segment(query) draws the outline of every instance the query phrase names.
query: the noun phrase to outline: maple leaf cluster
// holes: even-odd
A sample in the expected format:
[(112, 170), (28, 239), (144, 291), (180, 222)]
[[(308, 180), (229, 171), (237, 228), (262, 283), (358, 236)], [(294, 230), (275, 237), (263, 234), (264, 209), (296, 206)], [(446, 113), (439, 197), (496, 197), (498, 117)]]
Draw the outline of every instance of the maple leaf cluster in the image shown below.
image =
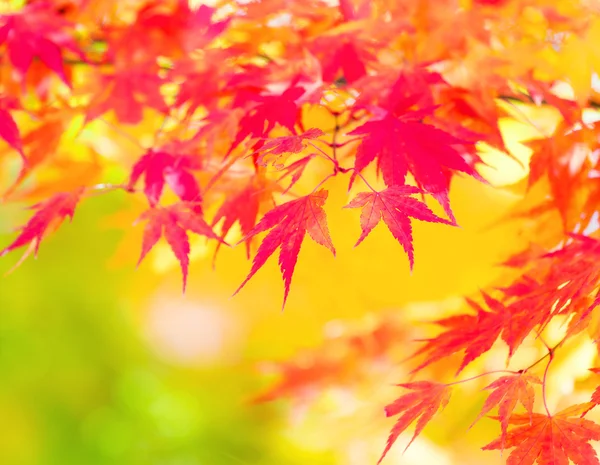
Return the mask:
[[(456, 0), (222, 1), (213, 6), (185, 0), (37, 0), (10, 3), (0, 11), (0, 184), (3, 202), (31, 201), (35, 212), (0, 256), (20, 248), (37, 253), (41, 242), (92, 195), (121, 191), (142, 208), (138, 219), (145, 221), (139, 264), (163, 237), (180, 265), (185, 289), (190, 258), (190, 233), (205, 237), (218, 250), (243, 243), (252, 262), (238, 293), (277, 251), (286, 304), (305, 237), (337, 254), (327, 220), (329, 191), (333, 178), (346, 178), (348, 189), (347, 209), (360, 209), (358, 247), (382, 221), (408, 257), (408, 267), (418, 266), (412, 232), (413, 221), (459, 226), (450, 198), (451, 183), (457, 175), (484, 181), (482, 147), (512, 158), (500, 129), (501, 120), (510, 117), (533, 127), (538, 135), (525, 144), (531, 153), (526, 180), (510, 188), (522, 198), (508, 219), (523, 219), (523, 234), (533, 242), (529, 248), (506, 260), (508, 280), (466, 300), (469, 311), (437, 321), (441, 331), (414, 352), (414, 375), (440, 361), (459, 360), (457, 374), (502, 340), (511, 359), (529, 336), (540, 340), (552, 320), (567, 320), (565, 337), (538, 362), (493, 380), (480, 417), (497, 408), (501, 436), (484, 449), (513, 448), (508, 464), (600, 463), (588, 441), (600, 439), (600, 427), (584, 417), (600, 399), (596, 393), (589, 402), (552, 414), (545, 403), (548, 369), (556, 351), (573, 338), (600, 339), (597, 314), (600, 301), (600, 241), (594, 233), (598, 229), (600, 186), (597, 73), (600, 63), (595, 45), (600, 37), (600, 23), (594, 2), (550, 2), (539, 0)], [(386, 408), (387, 416), (398, 416), (383, 455), (412, 423), (417, 423), (413, 439), (451, 400), (452, 385), (438, 380), (401, 383), (406, 392)], [(294, 392), (295, 387), (321, 381), (348, 361), (317, 361), (315, 370), (306, 372), (287, 366), (283, 381), (262, 400)], [(541, 127), (528, 115), (531, 108), (551, 108), (555, 124)], [(544, 411), (535, 411), (535, 390), (541, 388)], [(520, 404), (526, 413), (514, 413)]]

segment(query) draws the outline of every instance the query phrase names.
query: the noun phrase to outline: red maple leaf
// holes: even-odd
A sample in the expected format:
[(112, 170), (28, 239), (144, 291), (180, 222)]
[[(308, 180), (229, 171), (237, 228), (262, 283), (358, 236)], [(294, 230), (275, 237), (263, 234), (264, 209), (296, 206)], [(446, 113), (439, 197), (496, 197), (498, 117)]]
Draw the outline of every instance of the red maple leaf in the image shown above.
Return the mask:
[(500, 377), (485, 388), (493, 391), (488, 397), (485, 402), (480, 413), (473, 424), (498, 405), (498, 411), (502, 433), (501, 440), (505, 440), (506, 436), (510, 417), (516, 406), (519, 401), (532, 419), (535, 395), (532, 384), (542, 384), (537, 376), (531, 375), (523, 372), (522, 374)]
[(425, 221), (455, 225), (455, 223), (436, 216), (424, 203), (409, 196), (413, 194), (421, 193), (420, 189), (410, 186), (392, 186), (380, 192), (360, 192), (345, 208), (362, 208), (360, 220), (362, 233), (355, 246), (359, 245), (382, 219), (396, 239), (401, 244), (408, 256), (411, 270), (414, 264), (414, 256), (412, 240), (412, 230), (410, 217)]
[(600, 440), (600, 425), (580, 417), (594, 405), (589, 403), (572, 406), (552, 416), (544, 414), (515, 414), (510, 417), (509, 424), (515, 426), (509, 432), (485, 446), (482, 450), (494, 450), (504, 448), (514, 448), (507, 460), (507, 465), (532, 465), (536, 462), (540, 465), (569, 465), (570, 461), (577, 465), (599, 465), (596, 452), (589, 442)]
[(331, 240), (326, 220), (326, 213), (322, 208), (328, 196), (328, 192), (322, 189), (317, 192), (283, 204), (276, 207), (268, 212), (242, 241), (246, 241), (259, 234), (271, 229), (260, 245), (254, 258), (250, 272), (234, 294), (238, 293), (244, 286), (265, 263), (270, 256), (280, 247), (279, 263), (284, 282), (285, 290), (283, 302), (283, 308), (287, 299), (294, 270), (300, 249), (306, 233), (317, 243), (326, 247), (335, 255), (335, 249)]
[(214, 22), (211, 21), (216, 9), (203, 4), (198, 8), (191, 8), (188, 0), (177, 0), (174, 8), (170, 8), (167, 1), (161, 0), (153, 0), (139, 10), (135, 23), (126, 29), (115, 45), (124, 50), (133, 50), (137, 51), (150, 48), (156, 55), (171, 56), (175, 50), (189, 53), (198, 48), (204, 47), (224, 31), (231, 19)]
[(261, 146), (259, 150), (261, 154), (258, 159), (258, 163), (264, 164), (263, 159), (268, 154), (277, 155), (281, 155), (285, 153), (298, 153), (307, 147), (306, 140), (313, 140), (324, 135), (323, 131), (317, 128), (312, 128), (299, 135), (292, 135), (266, 139), (265, 143)]
[(326, 36), (317, 38), (311, 45), (311, 50), (320, 60), (322, 67), (322, 78), (324, 82), (333, 82), (341, 77), (348, 83), (353, 83), (367, 74), (366, 62), (374, 59), (374, 55), (365, 50), (365, 47), (355, 38), (348, 34), (344, 36), (340, 35)]
[(24, 246), (30, 244), (29, 250), (25, 253), (24, 258), (30, 254), (32, 250), (37, 254), (40, 244), (46, 232), (50, 227), (57, 228), (67, 216), (72, 219), (76, 207), (84, 191), (84, 188), (79, 188), (72, 192), (56, 194), (44, 201), (34, 205), (29, 208), (38, 210), (22, 228), (20, 233), (14, 241), (0, 252), (0, 257), (11, 251)]
[(504, 331), (503, 338), (509, 346), (511, 355), (529, 333), (537, 326), (542, 330), (555, 315), (574, 315), (569, 324), (567, 336), (571, 336), (585, 329), (585, 323), (594, 307), (590, 297), (596, 292), (600, 278), (600, 268), (597, 263), (600, 252), (600, 241), (586, 236), (570, 235), (570, 242), (555, 251), (532, 257), (529, 263), (522, 263), (526, 271), (508, 287), (501, 289), (505, 296), (504, 300), (511, 316)]
[[(506, 147), (498, 125), (500, 118), (506, 115), (497, 106), (494, 95), (487, 89), (467, 89), (445, 86), (440, 89), (439, 98), (440, 107), (435, 122), (438, 126), (459, 138), (471, 141), (485, 142), (505, 152), (508, 156), (513, 157)], [(477, 156), (477, 150), (473, 144), (468, 147), (473, 156)]]
[(147, 221), (144, 232), (141, 253), (138, 262), (138, 266), (158, 241), (163, 234), (180, 265), (183, 277), (183, 289), (185, 293), (188, 272), (190, 245), (187, 230), (224, 243), (214, 232), (199, 213), (193, 209), (194, 205), (186, 202), (182, 202), (166, 207), (151, 208), (143, 213), (138, 219)]
[(196, 179), (189, 170), (200, 169), (199, 159), (186, 155), (176, 155), (160, 150), (150, 150), (137, 161), (132, 169), (128, 185), (131, 190), (143, 174), (144, 178), (144, 192), (151, 206), (155, 206), (159, 201), (162, 194), (165, 182), (182, 201), (194, 202), (200, 205), (201, 199), (200, 188)]
[(18, 104), (12, 99), (4, 97), (0, 97), (0, 137), (6, 141), (11, 147), (18, 151), (24, 161), (26, 162), (25, 156), (23, 150), (23, 146), (18, 126), (12, 117), (9, 111), (10, 109), (14, 109)]
[(458, 352), (464, 351), (464, 357), (456, 374), (460, 373), (466, 366), (491, 348), (504, 329), (503, 339), (506, 339), (506, 327), (510, 321), (512, 315), (503, 304), (482, 292), (484, 300), (491, 311), (486, 311), (478, 303), (466, 298), (467, 303), (478, 312), (474, 315), (468, 314), (459, 315), (435, 321), (435, 324), (442, 326), (446, 330), (434, 338), (423, 340), (427, 343), (411, 356), (414, 357), (423, 354), (427, 355), (427, 359), (412, 371), (415, 372), (435, 362)]
[(167, 114), (169, 110), (159, 88), (164, 84), (164, 80), (158, 75), (158, 70), (153, 62), (146, 67), (139, 65), (135, 67), (122, 68), (111, 74), (102, 74), (99, 83), (95, 83), (92, 89), (93, 96), (88, 107), (86, 121), (92, 121), (112, 109), (120, 123), (136, 125), (142, 121), (144, 108), (152, 108), (161, 113)]
[(277, 180), (279, 181), (283, 180), (285, 177), (290, 176), (290, 183), (286, 189), (282, 191), (282, 195), (283, 194), (287, 193), (298, 181), (302, 175), (307, 165), (315, 156), (315, 154), (311, 154), (307, 156), (290, 164), (282, 169), (283, 175)]
[(426, 381), (421, 381), (403, 384), (399, 384), (398, 386), (415, 391), (403, 395), (390, 404), (385, 407), (385, 412), (387, 417), (402, 414), (397, 420), (389, 435), (386, 446), (378, 462), (379, 465), (402, 432), (406, 430), (409, 425), (416, 421), (416, 426), (415, 431), (411, 440), (406, 447), (407, 449), (410, 445), (439, 410), (443, 410), (447, 405), (450, 399), (451, 393), (451, 389), (448, 385)]
[(39, 2), (30, 4), (17, 13), (12, 14), (0, 15), (0, 46), (5, 44), (7, 49), (9, 59), (22, 81), (36, 56), (68, 86), (72, 86), (65, 72), (62, 53), (62, 49), (67, 49), (76, 54), (83, 61), (85, 58), (67, 30), (71, 28), (70, 23), (56, 13), (48, 2)]
[(426, 116), (432, 116), (432, 111), (436, 104), (433, 91), (439, 87), (445, 89), (448, 85), (439, 73), (432, 72), (423, 67), (414, 66), (404, 70), (399, 74), (395, 71), (384, 72), (373, 75), (367, 75), (354, 85), (361, 91), (353, 107), (357, 109), (363, 109), (368, 110), (375, 115), (382, 117), (386, 115), (395, 116), (403, 119), (418, 120)]
[[(214, 217), (212, 223), (213, 227), (223, 220), (221, 227), (221, 239), (224, 239), (235, 223), (239, 223), (242, 236), (245, 237), (250, 233), (255, 226), (260, 211), (261, 203), (267, 198), (272, 197), (266, 189), (264, 180), (258, 180), (253, 178), (242, 190), (232, 195), (228, 195), (226, 199), (220, 207)], [(246, 241), (247, 258), (250, 258), (250, 253), (251, 239)], [(221, 244), (217, 244), (214, 256), (215, 260)]]
[(364, 137), (357, 151), (351, 185), (357, 175), (377, 158), (377, 165), (387, 186), (404, 185), (407, 173), (412, 173), (418, 186), (433, 195), (440, 203), (450, 218), (454, 220), (448, 199), (449, 185), (449, 175), (453, 172), (463, 172), (477, 178), (481, 178), (454, 146), (467, 144), (467, 143), (431, 125), (405, 119), (410, 117), (410, 112), (406, 118), (399, 118), (389, 115), (379, 120), (370, 121), (350, 132), (349, 135), (359, 135)]
[(266, 138), (272, 129), (278, 124), (286, 128), (295, 135), (296, 133), (295, 125), (300, 115), (300, 112), (297, 101), (305, 92), (304, 88), (296, 87), (291, 87), (280, 95), (269, 95), (256, 97), (259, 103), (250, 108), (240, 121), (237, 135), (229, 150), (228, 155), (248, 137), (255, 138)]
[(210, 50), (211, 53), (207, 53), (205, 57), (200, 64), (193, 60), (180, 61), (175, 64), (173, 69), (169, 74), (169, 80), (177, 82), (182, 81), (178, 89), (177, 96), (174, 103), (175, 108), (188, 104), (188, 112), (192, 113), (201, 106), (211, 111), (217, 110), (219, 99), (222, 95), (221, 88), (221, 83), (222, 77), (218, 70), (217, 63), (225, 59), (224, 55), (214, 50)]

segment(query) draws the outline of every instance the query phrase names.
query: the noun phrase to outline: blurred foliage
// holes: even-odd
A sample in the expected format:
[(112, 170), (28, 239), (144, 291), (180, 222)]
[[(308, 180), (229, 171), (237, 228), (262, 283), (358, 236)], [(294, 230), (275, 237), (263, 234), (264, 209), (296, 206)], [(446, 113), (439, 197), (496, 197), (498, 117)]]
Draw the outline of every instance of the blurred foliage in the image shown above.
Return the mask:
[[(0, 461), (3, 465), (158, 464), (171, 465), (218, 464), (283, 464), (328, 463), (327, 453), (300, 451), (281, 436), (282, 412), (272, 405), (247, 408), (248, 393), (256, 389), (257, 380), (250, 370), (234, 369), (217, 363), (207, 367), (179, 367), (168, 364), (148, 347), (136, 325), (135, 309), (128, 294), (150, 294), (153, 288), (131, 288), (130, 270), (107, 270), (105, 257), (115, 250), (120, 233), (109, 230), (92, 235), (101, 217), (114, 211), (120, 200), (104, 196), (94, 199), (77, 213), (76, 220), (51, 239), (38, 260), (29, 260), (17, 271), (3, 278), (0, 288), (0, 417), (4, 420), (0, 438)], [(4, 260), (1, 271), (6, 272), (10, 265)]]

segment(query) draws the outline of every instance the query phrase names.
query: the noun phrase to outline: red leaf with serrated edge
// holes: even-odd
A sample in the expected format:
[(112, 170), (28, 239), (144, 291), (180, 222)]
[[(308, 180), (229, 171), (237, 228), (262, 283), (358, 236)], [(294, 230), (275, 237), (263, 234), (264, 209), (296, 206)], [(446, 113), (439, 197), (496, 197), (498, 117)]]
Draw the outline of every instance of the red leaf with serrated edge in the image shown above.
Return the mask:
[(305, 89), (298, 87), (291, 87), (280, 95), (275, 95), (257, 96), (258, 104), (250, 108), (244, 117), (240, 120), (238, 133), (228, 152), (228, 155), (240, 144), (248, 137), (255, 138), (263, 138), (267, 137), (271, 130), (274, 129), (276, 124), (286, 128), (295, 135), (296, 132), (295, 125), (300, 115), (299, 107), (296, 101), (305, 93)]
[(258, 159), (258, 164), (264, 164), (263, 159), (267, 154), (278, 155), (286, 153), (298, 153), (305, 149), (307, 145), (304, 140), (316, 139), (324, 135), (323, 131), (317, 128), (312, 128), (299, 135), (294, 135), (278, 137), (266, 140), (266, 141), (259, 150), (261, 154)]
[(0, 137), (6, 141), (11, 147), (18, 151), (24, 161), (26, 161), (23, 151), (22, 141), (18, 127), (8, 110), (0, 107)]
[(139, 220), (147, 220), (144, 232), (141, 253), (138, 262), (138, 267), (163, 234), (181, 267), (183, 278), (183, 289), (185, 293), (188, 271), (190, 246), (187, 231), (192, 232), (223, 243), (222, 239), (217, 236), (201, 215), (193, 210), (194, 204), (183, 202), (166, 207), (158, 207), (149, 209), (140, 216)]
[(289, 165), (282, 169), (283, 175), (277, 180), (279, 181), (283, 180), (285, 177), (290, 176), (290, 183), (286, 189), (281, 193), (283, 194), (287, 193), (298, 181), (302, 175), (307, 165), (315, 156), (315, 154), (311, 154)]
[[(600, 386), (598, 386), (594, 391), (591, 398), (591, 402), (595, 405), (600, 405)], [(600, 368), (592, 368), (589, 370), (596, 374), (600, 375)]]
[(332, 37), (326, 37), (317, 39), (318, 48), (314, 47), (317, 54), (321, 51), (324, 56), (321, 60), (323, 70), (322, 77), (324, 82), (334, 82), (338, 77), (342, 77), (349, 83), (353, 83), (368, 73), (365, 64), (366, 58), (374, 58), (365, 51), (358, 48), (354, 40), (343, 41), (337, 36)]
[(6, 44), (8, 58), (22, 79), (26, 74), (33, 60), (37, 56), (44, 65), (58, 75), (63, 82), (70, 87), (71, 84), (65, 73), (61, 48), (68, 49), (74, 53), (81, 59), (85, 59), (78, 46), (67, 31), (72, 26), (53, 11), (45, 1), (34, 4), (28, 5), (19, 12), (14, 14), (0, 15), (0, 46)]
[(200, 64), (193, 60), (180, 61), (174, 65), (174, 69), (170, 72), (169, 79), (173, 81), (184, 79), (178, 90), (174, 106), (179, 107), (188, 104), (188, 111), (192, 113), (201, 106), (211, 111), (216, 111), (218, 108), (218, 103), (221, 96), (221, 84), (222, 76), (215, 72), (215, 66), (211, 66), (212, 60), (216, 61), (221, 57), (214, 52), (207, 58), (211, 60), (207, 63), (204, 59)]
[(456, 374), (460, 373), (467, 365), (489, 350), (504, 330), (503, 338), (506, 339), (506, 328), (512, 316), (510, 312), (503, 304), (484, 293), (482, 294), (487, 305), (491, 311), (486, 311), (478, 303), (466, 298), (467, 303), (477, 311), (476, 315), (458, 315), (433, 322), (446, 330), (434, 338), (423, 340), (426, 344), (412, 355), (412, 357), (425, 354), (427, 359), (411, 372), (416, 372), (433, 363), (458, 352), (464, 351), (464, 357)]
[[(8, 246), (0, 252), (0, 257), (11, 251), (29, 244), (34, 245), (34, 254), (37, 255), (40, 244), (46, 232), (50, 226), (58, 227), (67, 216), (72, 219), (76, 207), (84, 191), (84, 188), (80, 188), (72, 192), (66, 193), (59, 193), (42, 202), (29, 207), (37, 211), (21, 230), (17, 238)], [(29, 250), (26, 255), (30, 254)]]
[[(264, 182), (253, 180), (239, 192), (233, 195), (228, 196), (215, 215), (212, 222), (213, 227), (222, 220), (221, 231), (221, 240), (225, 237), (236, 222), (239, 223), (242, 236), (246, 237), (252, 230), (255, 227), (261, 204), (265, 198), (265, 186)], [(251, 240), (247, 240), (246, 245), (247, 257), (250, 258), (250, 250)], [(214, 256), (214, 261), (221, 246), (218, 243)]]
[(571, 315), (567, 330), (567, 337), (571, 337), (585, 329), (589, 322), (589, 318), (594, 307), (592, 295), (596, 294), (600, 275), (599, 259), (600, 255), (600, 241), (594, 238), (578, 235), (570, 235), (571, 239), (563, 246), (551, 252), (543, 254), (536, 253), (531, 255), (529, 262), (525, 260), (527, 256), (522, 254), (521, 266), (526, 269), (522, 275), (514, 280), (509, 287), (501, 289), (504, 295), (503, 300), (510, 315), (506, 322), (506, 327), (503, 332), (503, 339), (509, 347), (511, 356), (527, 336), (537, 327), (537, 333), (542, 329), (557, 315)]
[(398, 386), (414, 391), (404, 395), (385, 407), (385, 412), (388, 417), (397, 415), (401, 415), (397, 420), (389, 435), (386, 446), (378, 462), (379, 465), (397, 439), (408, 427), (411, 424), (416, 420), (416, 426), (415, 431), (411, 440), (406, 447), (407, 449), (437, 412), (444, 409), (450, 400), (451, 392), (449, 385), (425, 381), (402, 384)]
[(410, 217), (423, 221), (434, 222), (455, 225), (455, 223), (436, 216), (424, 203), (409, 196), (413, 194), (421, 193), (420, 189), (410, 186), (392, 186), (380, 192), (366, 192), (360, 193), (344, 208), (362, 208), (360, 221), (361, 223), (362, 233), (355, 246), (359, 245), (382, 219), (392, 234), (403, 247), (408, 256), (411, 270), (414, 264), (414, 257), (412, 241), (412, 230)]
[(510, 417), (509, 424), (514, 426), (505, 437), (500, 437), (481, 449), (486, 450), (493, 450), (505, 448), (515, 448), (510, 454), (507, 460), (507, 465), (532, 465), (536, 462), (540, 465), (569, 465), (570, 461), (577, 465), (600, 465), (595, 451), (589, 441), (600, 441), (600, 425), (580, 417), (594, 405), (589, 403), (574, 405), (552, 416), (544, 414), (515, 414)]
[(199, 161), (188, 155), (175, 155), (162, 151), (150, 150), (137, 161), (132, 169), (128, 185), (132, 189), (143, 174), (144, 178), (144, 192), (151, 206), (155, 206), (159, 201), (162, 194), (165, 182), (182, 201), (193, 202), (197, 203), (197, 210), (202, 199), (198, 182), (189, 170), (200, 169)]
[(161, 86), (165, 83), (164, 79), (158, 75), (159, 69), (153, 62), (146, 66), (133, 68), (117, 69), (115, 73), (101, 75), (98, 83), (94, 83), (93, 89), (94, 95), (88, 106), (88, 111), (86, 115), (86, 122), (92, 121), (110, 110), (114, 111), (116, 117), (121, 123), (134, 125), (142, 122), (144, 109), (149, 107), (161, 113), (168, 114), (169, 108), (165, 102), (160, 90)]
[(493, 391), (486, 400), (479, 415), (473, 423), (474, 424), (492, 409), (497, 406), (501, 427), (502, 434), (501, 439), (503, 442), (506, 437), (510, 416), (516, 407), (519, 401), (532, 419), (535, 396), (532, 384), (542, 384), (537, 376), (525, 373), (516, 375), (500, 377), (485, 388)]
[(377, 165), (387, 186), (404, 185), (407, 173), (412, 173), (418, 186), (433, 195), (443, 207), (449, 217), (454, 220), (448, 199), (449, 185), (449, 175), (453, 172), (463, 172), (477, 178), (481, 178), (454, 146), (470, 144), (433, 126), (416, 121), (408, 120), (410, 113), (404, 118), (399, 118), (389, 115), (382, 119), (368, 122), (350, 132), (349, 135), (365, 136), (357, 150), (351, 184), (359, 173), (377, 158)]
[(326, 213), (322, 208), (328, 196), (328, 192), (322, 189), (317, 192), (280, 205), (269, 211), (243, 240), (247, 240), (267, 230), (272, 229), (263, 240), (254, 258), (251, 270), (246, 278), (235, 292), (235, 296), (265, 263), (270, 256), (280, 247), (279, 263), (284, 282), (285, 290), (283, 302), (284, 308), (287, 299), (294, 270), (300, 249), (306, 233), (317, 243), (326, 247), (335, 255), (335, 249), (331, 240), (326, 220)]
[(211, 21), (216, 9), (205, 5), (193, 9), (187, 0), (177, 0), (172, 11), (169, 7), (171, 2), (166, 2), (162, 0), (152, 0), (139, 10), (135, 23), (131, 25), (119, 39), (115, 46), (130, 53), (128, 49), (132, 51), (138, 51), (145, 45), (149, 52), (156, 55), (171, 54), (178, 50), (188, 54), (199, 48), (203, 48), (224, 31), (231, 19), (215, 22)]

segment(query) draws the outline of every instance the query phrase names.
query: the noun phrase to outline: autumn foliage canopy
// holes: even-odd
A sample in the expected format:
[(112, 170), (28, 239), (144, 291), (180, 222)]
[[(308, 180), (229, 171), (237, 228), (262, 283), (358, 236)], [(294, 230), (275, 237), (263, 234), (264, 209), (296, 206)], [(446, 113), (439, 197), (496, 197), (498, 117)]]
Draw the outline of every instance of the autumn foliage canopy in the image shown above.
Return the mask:
[[(388, 404), (384, 414), (395, 419), (381, 459), (411, 426), (414, 439), (452, 400), (453, 389), (464, 382), (489, 376), (482, 410), (471, 421), (490, 418), (498, 424), (498, 438), (482, 448), (506, 452), (507, 464), (600, 464), (592, 444), (600, 439), (600, 425), (587, 418), (600, 400), (600, 386), (589, 399), (553, 412), (545, 400), (555, 354), (575, 339), (600, 339), (600, 240), (597, 236), (600, 201), (600, 79), (600, 4), (592, 0), (236, 0), (210, 3), (181, 0), (10, 0), (0, 8), (0, 175), (2, 203), (30, 203), (30, 217), (0, 253), (34, 255), (67, 218), (77, 222), (77, 208), (91, 197), (122, 191), (138, 206), (143, 237), (139, 249), (139, 266), (161, 240), (166, 242), (180, 265), (184, 291), (188, 275), (191, 235), (203, 236), (214, 252), (215, 266), (224, 247), (245, 247), (250, 260), (248, 275), (234, 292), (243, 300), (243, 289), (269, 260), (277, 260), (283, 277), (283, 305), (294, 292), (293, 277), (303, 244), (309, 240), (337, 254), (328, 223), (328, 198), (333, 180), (343, 179), (348, 192), (347, 209), (360, 211), (355, 235), (358, 248), (376, 228), (387, 229), (407, 255), (404, 267), (419, 267), (419, 250), (413, 246), (412, 225), (416, 222), (440, 223), (445, 228), (461, 227), (449, 197), (454, 178), (465, 177), (490, 184), (484, 172), (500, 158), (519, 163), (528, 174), (515, 185), (500, 187), (520, 196), (515, 208), (499, 221), (518, 221), (529, 246), (506, 258), (502, 281), (465, 298), (463, 310), (437, 321), (436, 335), (412, 344), (412, 378), (400, 381), (398, 398)], [(543, 356), (515, 369), (499, 366), (466, 379), (444, 379), (431, 368), (441, 361), (457, 375), (499, 343), (506, 347), (507, 363), (525, 346), (543, 345)], [(256, 400), (294, 395), (299, 386), (342, 377), (342, 368), (333, 364), (311, 371), (291, 363), (281, 367), (282, 381)], [(499, 125), (510, 118), (530, 127), (533, 135), (521, 145), (529, 153), (525, 163), (513, 154)], [(384, 352), (395, 336), (384, 323), (362, 337), (376, 344), (356, 351), (366, 362)], [(557, 341), (548, 342), (545, 331), (560, 321), (563, 332)], [(126, 142), (113, 146), (97, 134), (109, 134)]]

